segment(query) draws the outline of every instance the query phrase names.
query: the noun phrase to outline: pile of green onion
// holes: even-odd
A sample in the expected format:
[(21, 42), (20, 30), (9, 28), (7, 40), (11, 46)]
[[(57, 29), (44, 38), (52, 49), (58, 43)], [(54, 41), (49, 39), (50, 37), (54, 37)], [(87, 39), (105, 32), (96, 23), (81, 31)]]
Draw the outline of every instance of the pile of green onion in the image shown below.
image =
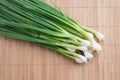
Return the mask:
[(8, 37), (13, 38), (24, 40), (36, 43), (53, 50), (70, 58), (74, 60), (78, 63), (84, 63), (88, 62), (89, 59), (93, 58), (94, 55), (93, 54), (94, 51), (99, 51), (101, 50), (101, 46), (100, 45), (96, 40), (102, 41), (104, 38), (104, 36), (99, 32), (98, 32), (95, 30), (85, 26), (83, 26), (65, 14), (60, 10), (56, 9), (52, 7), (46, 3), (40, 0), (0, 0), (0, 36), (4, 36)]

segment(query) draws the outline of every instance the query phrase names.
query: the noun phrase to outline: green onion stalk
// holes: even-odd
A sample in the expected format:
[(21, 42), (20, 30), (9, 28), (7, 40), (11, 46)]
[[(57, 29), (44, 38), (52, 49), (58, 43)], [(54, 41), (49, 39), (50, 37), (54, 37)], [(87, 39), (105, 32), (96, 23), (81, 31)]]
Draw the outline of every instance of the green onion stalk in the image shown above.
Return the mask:
[[(42, 46), (58, 52), (74, 60), (78, 63), (86, 63), (88, 60), (89, 59), (93, 58), (93, 53), (90, 52), (88, 48), (91, 47), (93, 51), (100, 51), (101, 49), (101, 47), (95, 39), (95, 37), (100, 41), (104, 39), (104, 36), (99, 32), (98, 32), (95, 30), (88, 27), (83, 26), (68, 16), (62, 12), (62, 10), (54, 8), (41, 0), (3, 0), (1, 1), (0, 2), (0, 36), (4, 36), (28, 41), (33, 42)], [(78, 51), (82, 51), (84, 54), (76, 52)]]

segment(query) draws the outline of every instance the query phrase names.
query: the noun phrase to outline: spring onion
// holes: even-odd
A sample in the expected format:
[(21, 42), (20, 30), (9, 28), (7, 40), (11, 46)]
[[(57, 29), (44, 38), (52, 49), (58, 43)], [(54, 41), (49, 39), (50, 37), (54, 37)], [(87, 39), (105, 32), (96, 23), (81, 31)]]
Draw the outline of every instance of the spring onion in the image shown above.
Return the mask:
[[(90, 59), (94, 57), (93, 53), (89, 50), (90, 46), (92, 49), (92, 51), (99, 51), (102, 49), (100, 45), (96, 40), (95, 38), (96, 38), (100, 41), (102, 41), (104, 38), (103, 34), (93, 29), (82, 25), (77, 22), (62, 12), (62, 10), (54, 8), (41, 0), (4, 0), (0, 1), (0, 36), (5, 36), (7, 37), (19, 39), (29, 41), (40, 45), (55, 51), (70, 58), (71, 59), (75, 60), (78, 63), (87, 63), (88, 61), (88, 59)], [(83, 51), (83, 55), (82, 53)]]

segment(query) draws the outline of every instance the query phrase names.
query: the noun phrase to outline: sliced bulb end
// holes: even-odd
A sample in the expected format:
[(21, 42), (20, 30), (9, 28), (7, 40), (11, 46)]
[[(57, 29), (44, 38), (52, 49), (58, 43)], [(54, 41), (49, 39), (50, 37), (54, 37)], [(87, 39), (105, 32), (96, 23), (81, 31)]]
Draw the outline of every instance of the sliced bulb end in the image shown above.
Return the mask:
[(96, 36), (99, 40), (103, 40), (104, 39), (104, 35), (102, 33), (98, 32)]
[(93, 58), (93, 54), (88, 51), (84, 52), (85, 57), (88, 59), (89, 59)]
[(102, 49), (100, 45), (99, 43), (98, 45), (98, 43), (94, 41), (92, 44), (92, 49), (98, 51), (102, 50)]
[(78, 58), (85, 63), (87, 63), (87, 58), (85, 56), (79, 55)]

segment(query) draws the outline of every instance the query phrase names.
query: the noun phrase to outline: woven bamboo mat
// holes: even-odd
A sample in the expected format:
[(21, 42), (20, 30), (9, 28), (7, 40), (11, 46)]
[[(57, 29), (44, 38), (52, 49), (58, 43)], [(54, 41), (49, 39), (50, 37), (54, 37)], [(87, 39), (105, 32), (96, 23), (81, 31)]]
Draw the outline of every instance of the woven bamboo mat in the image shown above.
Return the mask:
[[(85, 25), (93, 28), (101, 32), (105, 35), (105, 40), (103, 44), (102, 45), (103, 49), (92, 61), (87, 64), (81, 65), (77, 64), (73, 61), (55, 52), (39, 46), (39, 45), (34, 44), (29, 42), (18, 40), (2, 37), (0, 37), (0, 80), (120, 80), (120, 51), (119, 53), (120, 47), (120, 0), (55, 0), (55, 1), (62, 9), (66, 13), (72, 17), (79, 22)], [(45, 0), (49, 3), (51, 2), (47, 0)]]

